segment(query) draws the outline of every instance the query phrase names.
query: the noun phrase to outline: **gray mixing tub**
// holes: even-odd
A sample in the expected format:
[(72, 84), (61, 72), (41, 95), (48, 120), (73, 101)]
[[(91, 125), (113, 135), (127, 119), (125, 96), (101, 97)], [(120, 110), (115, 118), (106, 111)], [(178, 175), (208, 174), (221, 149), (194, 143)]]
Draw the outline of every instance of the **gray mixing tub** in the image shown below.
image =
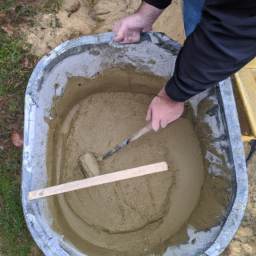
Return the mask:
[[(46, 161), (48, 136), (50, 127), (46, 121), (52, 118), (49, 113), (54, 97), (62, 97), (68, 77), (77, 76), (93, 79), (101, 75), (102, 71), (120, 66), (136, 67), (136, 72), (146, 74), (154, 74), (160, 77), (169, 78), (173, 72), (176, 56), (180, 49), (179, 45), (163, 34), (151, 32), (143, 34), (141, 42), (137, 44), (123, 45), (110, 43), (114, 33), (101, 34), (83, 37), (65, 42), (53, 50), (38, 63), (29, 81), (25, 98), (24, 152), (23, 157), (22, 188), (22, 202), (25, 219), (32, 236), (41, 250), (48, 256), (53, 255), (84, 255), (71, 243), (65, 239), (63, 234), (59, 234), (53, 230), (51, 226), (53, 222), (47, 199), (41, 199), (29, 201), (28, 196), (29, 191), (36, 190), (47, 186), (47, 174)], [(229, 190), (229, 201), (222, 218), (217, 225), (197, 232), (191, 225), (186, 226), (189, 239), (185, 244), (168, 247), (165, 256), (186, 255), (196, 256), (201, 255), (208, 255), (215, 256), (220, 255), (227, 246), (237, 231), (243, 216), (247, 199), (247, 175), (239, 124), (230, 79), (227, 79), (212, 89), (204, 92), (189, 100), (194, 111), (196, 123), (203, 121), (208, 124), (207, 135), (211, 137), (209, 145), (205, 145), (205, 158), (208, 168), (207, 172), (212, 178), (219, 177), (230, 180), (232, 185)], [(202, 114), (199, 108), (205, 100), (211, 103), (208, 110)], [(227, 171), (223, 172), (219, 166), (224, 166)], [(205, 131), (201, 130), (202, 136), (206, 136)], [(58, 84), (58, 88), (53, 86)]]

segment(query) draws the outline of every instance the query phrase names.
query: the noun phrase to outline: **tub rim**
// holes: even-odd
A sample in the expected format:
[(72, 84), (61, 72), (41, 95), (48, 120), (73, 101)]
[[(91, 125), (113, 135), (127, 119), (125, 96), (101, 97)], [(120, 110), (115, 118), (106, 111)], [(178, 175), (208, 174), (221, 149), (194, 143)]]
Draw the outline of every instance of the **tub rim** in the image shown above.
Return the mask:
[[(242, 220), (246, 206), (248, 193), (248, 181), (243, 146), (237, 112), (235, 111), (236, 107), (230, 78), (228, 78), (218, 84), (222, 100), (226, 123), (229, 135), (233, 160), (234, 166), (233, 166), (236, 182), (236, 187), (234, 203), (228, 216), (217, 238), (212, 244), (202, 255), (215, 256), (220, 255), (228, 245), (237, 231)], [(30, 163), (31, 157), (31, 150), (29, 144), (29, 140), (33, 139), (30, 133), (30, 123), (37, 106), (36, 97), (38, 93), (37, 87), (42, 81), (45, 69), (50, 63), (57, 60), (60, 55), (73, 48), (84, 45), (95, 44), (93, 45), (110, 43), (114, 36), (113, 32), (101, 34), (84, 36), (77, 39), (69, 40), (58, 46), (39, 61), (29, 80), (25, 96), (26, 97), (25, 104), (24, 137), (24, 143), (22, 165), (21, 199), (22, 203), (23, 211), (28, 228), (33, 238), (41, 250), (47, 255), (53, 255), (51, 251), (47, 248), (48, 244), (43, 241), (41, 232), (37, 230), (38, 226), (31, 225), (31, 216), (28, 216), (28, 212), (32, 209), (30, 205), (27, 197), (31, 179)], [(142, 33), (142, 41), (150, 41), (154, 44), (161, 42), (160, 47), (167, 48), (172, 51), (175, 56), (182, 47), (177, 43), (162, 33), (150, 32)], [(159, 40), (154, 40), (155, 37)]]

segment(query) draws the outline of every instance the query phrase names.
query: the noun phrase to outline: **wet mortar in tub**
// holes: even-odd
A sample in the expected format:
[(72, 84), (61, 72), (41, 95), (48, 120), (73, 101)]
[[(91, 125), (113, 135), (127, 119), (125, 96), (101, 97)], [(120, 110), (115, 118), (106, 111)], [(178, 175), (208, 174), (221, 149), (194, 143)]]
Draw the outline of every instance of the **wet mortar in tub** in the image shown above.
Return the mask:
[[(218, 224), (228, 203), (231, 184), (228, 180), (221, 178), (214, 179), (207, 173), (204, 158), (207, 143), (200, 138), (200, 129), (208, 129), (204, 123), (194, 126), (193, 109), (189, 109), (186, 119), (179, 119), (158, 132), (150, 132), (106, 159), (100, 162), (100, 175), (163, 161), (168, 163), (169, 170), (165, 172), (70, 192), (48, 198), (49, 208), (53, 217), (53, 229), (84, 253), (93, 256), (110, 255), (123, 256), (163, 254), (169, 246), (184, 243), (189, 239), (187, 232), (187, 224), (193, 225), (198, 231), (206, 229)], [(48, 186), (64, 183), (85, 178), (79, 163), (79, 156), (89, 151), (102, 155), (128, 138), (146, 124), (145, 118), (148, 106), (153, 98), (167, 81), (154, 75), (145, 75), (137, 73), (132, 67), (124, 66), (105, 71), (94, 79), (88, 79), (81, 77), (70, 77), (62, 97), (56, 97), (50, 113), (53, 119), (46, 120), (50, 127), (48, 138), (47, 168), (48, 172)], [(210, 102), (201, 102), (208, 110)]]

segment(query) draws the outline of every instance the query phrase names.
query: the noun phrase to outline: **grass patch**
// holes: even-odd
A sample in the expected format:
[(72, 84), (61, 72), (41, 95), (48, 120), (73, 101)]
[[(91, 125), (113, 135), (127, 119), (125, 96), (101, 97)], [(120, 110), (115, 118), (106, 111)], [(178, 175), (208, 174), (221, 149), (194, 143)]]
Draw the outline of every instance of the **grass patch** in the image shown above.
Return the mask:
[(25, 83), (28, 79), (28, 74), (25, 69), (22, 73), (23, 66), (22, 68), (22, 59), (29, 55), (22, 50), (22, 44), (21, 40), (13, 40), (9, 38), (5, 35), (1, 35), (0, 40), (0, 95), (3, 95), (13, 93), (17, 93), (17, 90), (24, 93)]
[(61, 6), (61, 0), (43, 0), (43, 6), (46, 11), (54, 12), (58, 12), (60, 10)]
[[(21, 204), (20, 195), (20, 185), (21, 163), (21, 156), (22, 150), (17, 148), (12, 147), (8, 150), (2, 149), (0, 154), (2, 159), (0, 165), (1, 172), (0, 185), (0, 203), (1, 207), (0, 214), (0, 220), (1, 238), (2, 244), (0, 250), (0, 254), (13, 256), (16, 255), (25, 256), (30, 255), (31, 247), (34, 243), (26, 227), (25, 221), (23, 215)], [(1, 128), (3, 128), (3, 124), (1, 122)]]
[(16, 5), (17, 1), (13, 0), (2, 0), (0, 6), (0, 12), (4, 12), (4, 13), (6, 12), (12, 7)]
[(90, 4), (93, 6), (96, 5), (97, 1), (98, 0), (90, 0)]
[[(27, 82), (38, 59), (37, 57), (29, 54), (29, 48), (23, 50), (24, 44), (22, 40), (16, 37), (11, 38), (5, 32), (0, 29), (0, 231), (0, 255), (16, 256), (43, 255), (39, 250), (36, 250), (37, 253), (32, 253), (32, 248), (36, 247), (35, 243), (32, 238), (27, 228), (23, 214), (20, 195), (22, 156), (22, 149), (14, 147), (11, 142), (11, 137), (14, 129), (21, 135), (23, 134), (24, 106), (24, 98)], [(6, 1), (5, 7), (9, 8), (13, 2)], [(1, 7), (4, 6), (2, 2)]]

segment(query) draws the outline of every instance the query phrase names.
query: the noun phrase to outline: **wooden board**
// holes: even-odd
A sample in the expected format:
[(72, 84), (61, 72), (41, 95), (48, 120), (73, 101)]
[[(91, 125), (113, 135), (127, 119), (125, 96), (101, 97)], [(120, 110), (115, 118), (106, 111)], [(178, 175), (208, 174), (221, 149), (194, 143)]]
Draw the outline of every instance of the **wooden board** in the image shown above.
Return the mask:
[(234, 75), (242, 102), (243, 106), (252, 135), (256, 138), (256, 99), (256, 67), (255, 69), (251, 69), (243, 68)]
[(29, 192), (28, 199), (31, 200), (49, 196), (67, 192), (76, 190), (90, 187), (104, 184), (118, 181), (137, 177), (146, 175), (160, 172), (169, 170), (166, 162), (161, 162), (153, 164), (125, 170), (108, 174), (98, 176), (82, 180), (75, 181), (59, 185), (38, 190)]

